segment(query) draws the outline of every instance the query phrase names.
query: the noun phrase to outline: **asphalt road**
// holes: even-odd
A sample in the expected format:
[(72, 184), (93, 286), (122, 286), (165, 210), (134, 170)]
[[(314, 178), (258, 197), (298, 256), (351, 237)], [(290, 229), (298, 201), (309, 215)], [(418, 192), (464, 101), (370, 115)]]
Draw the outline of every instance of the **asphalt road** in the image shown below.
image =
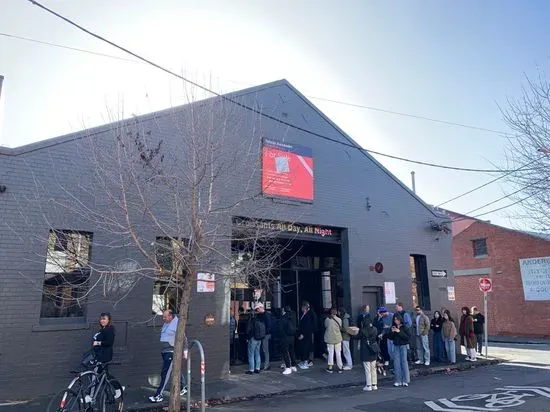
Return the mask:
[(360, 387), (331, 391), (315, 391), (293, 396), (285, 396), (211, 408), (208, 410), (220, 412), (254, 411), (315, 412), (322, 410), (345, 412), (369, 411), (386, 412), (428, 412), (432, 411), (479, 412), (517, 411), (546, 412), (550, 410), (550, 345), (518, 345), (505, 344), (492, 348), (490, 355), (503, 357), (509, 361), (503, 364), (444, 375), (433, 375), (414, 379), (408, 388), (395, 388), (387, 383), (376, 392), (364, 393)]

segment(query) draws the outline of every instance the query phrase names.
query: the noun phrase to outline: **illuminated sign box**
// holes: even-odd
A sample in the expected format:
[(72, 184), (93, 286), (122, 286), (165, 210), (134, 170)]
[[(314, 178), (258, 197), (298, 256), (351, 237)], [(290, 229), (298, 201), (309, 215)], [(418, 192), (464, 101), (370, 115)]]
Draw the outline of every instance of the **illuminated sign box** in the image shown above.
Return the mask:
[(265, 196), (285, 198), (307, 202), (313, 202), (314, 196), (314, 179), (312, 149), (305, 147), (269, 139), (263, 139), (262, 154), (262, 192)]

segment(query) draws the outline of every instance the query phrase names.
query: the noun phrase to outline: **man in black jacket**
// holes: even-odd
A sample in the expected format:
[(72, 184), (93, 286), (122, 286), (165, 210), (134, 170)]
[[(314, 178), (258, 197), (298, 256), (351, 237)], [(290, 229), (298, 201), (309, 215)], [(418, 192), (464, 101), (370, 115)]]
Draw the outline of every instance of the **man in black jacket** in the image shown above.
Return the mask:
[(287, 375), (297, 371), (297, 365), (294, 345), (297, 329), (296, 325), (297, 321), (295, 314), (288, 305), (283, 308), (283, 314), (279, 323), (279, 330), (278, 330), (282, 355), (285, 363), (285, 368), (282, 375)]
[(313, 335), (316, 329), (316, 316), (311, 312), (309, 303), (305, 300), (302, 304), (302, 312), (299, 320), (298, 337), (300, 348), (300, 360), (302, 361), (298, 366), (302, 369), (309, 369), (309, 358), (313, 342)]
[(484, 329), (485, 319), (484, 315), (480, 313), (477, 307), (472, 308), (474, 327), (474, 332), (476, 336), (477, 344), (477, 350), (480, 356), (482, 354), (484, 334)]

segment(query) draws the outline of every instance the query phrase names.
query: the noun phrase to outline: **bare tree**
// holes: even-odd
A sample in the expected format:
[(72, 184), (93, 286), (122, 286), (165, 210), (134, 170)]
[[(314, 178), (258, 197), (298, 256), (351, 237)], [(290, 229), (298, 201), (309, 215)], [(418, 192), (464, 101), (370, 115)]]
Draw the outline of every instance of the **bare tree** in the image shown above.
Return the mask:
[(507, 100), (507, 107), (502, 109), (505, 122), (515, 132), (514, 136), (508, 138), (507, 156), (509, 163), (508, 168), (515, 171), (509, 174), (508, 179), (516, 188), (514, 193), (516, 203), (522, 205), (521, 217), (536, 231), (548, 231), (550, 227), (550, 188), (549, 183), (550, 169), (550, 84), (543, 72), (539, 72), (537, 79), (528, 79), (522, 89), (521, 97)]
[[(153, 118), (138, 118), (128, 121), (120, 121), (108, 132), (87, 134), (73, 147), (78, 148), (75, 164), (75, 173), (87, 173), (77, 184), (57, 175), (55, 187), (46, 187), (39, 176), (35, 176), (35, 192), (27, 200), (35, 205), (49, 205), (41, 214), (51, 229), (46, 261), (54, 268), (53, 273), (82, 291), (60, 298), (56, 291), (50, 296), (60, 304), (78, 304), (97, 295), (117, 301), (126, 297), (140, 279), (147, 278), (162, 281), (164, 294), (173, 302), (177, 297), (179, 320), (175, 342), (169, 411), (180, 411), (180, 380), (188, 312), (193, 286), (199, 273), (206, 272), (231, 283), (238, 282), (253, 284), (265, 289), (276, 279), (276, 271), (285, 247), (278, 239), (279, 230), (251, 219), (235, 218), (236, 213), (253, 209), (255, 199), (259, 196), (261, 139), (257, 118), (244, 116), (241, 108), (222, 99), (213, 99), (202, 102), (192, 103), (181, 109), (164, 112)], [(66, 213), (81, 221), (85, 221), (98, 232), (109, 234), (109, 242), (97, 240), (87, 233), (66, 233), (56, 229), (57, 213)], [(126, 258), (113, 263), (92, 261), (87, 258), (90, 244), (113, 255), (122, 250), (130, 251)], [(82, 275), (66, 277), (68, 272)], [(237, 244), (238, 254), (230, 247)]]

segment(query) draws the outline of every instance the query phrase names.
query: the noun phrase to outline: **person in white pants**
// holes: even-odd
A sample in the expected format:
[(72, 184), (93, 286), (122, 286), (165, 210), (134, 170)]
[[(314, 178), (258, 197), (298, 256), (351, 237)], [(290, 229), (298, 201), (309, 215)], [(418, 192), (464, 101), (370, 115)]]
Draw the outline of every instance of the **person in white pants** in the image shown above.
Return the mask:
[(350, 341), (351, 337), (347, 331), (350, 326), (351, 326), (350, 321), (350, 315), (346, 312), (345, 308), (340, 308), (340, 315), (342, 322), (342, 329), (341, 331), (343, 340), (342, 343), (342, 348), (343, 354), (346, 364), (342, 370), (352, 370), (353, 366), (353, 362), (351, 354), (350, 345)]
[(329, 373), (333, 373), (334, 357), (336, 357), (336, 362), (338, 369), (338, 373), (342, 373), (343, 367), (341, 352), (342, 346), (342, 320), (337, 315), (337, 310), (333, 308), (324, 323), (325, 329), (324, 340), (327, 346), (328, 355), (327, 362), (327, 367), (326, 371)]

